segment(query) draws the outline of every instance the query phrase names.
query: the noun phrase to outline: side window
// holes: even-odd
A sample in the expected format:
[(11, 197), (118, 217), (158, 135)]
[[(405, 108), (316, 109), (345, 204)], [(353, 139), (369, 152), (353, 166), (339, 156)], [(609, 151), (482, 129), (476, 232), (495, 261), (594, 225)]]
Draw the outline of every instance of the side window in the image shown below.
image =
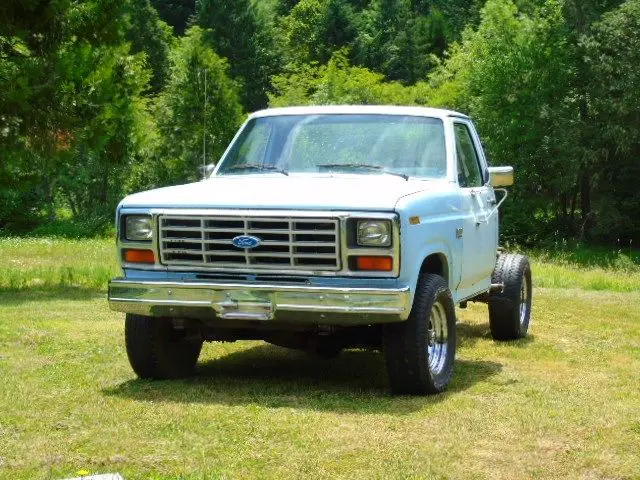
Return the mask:
[(454, 128), (456, 143), (456, 148), (458, 167), (458, 180), (461, 187), (478, 187), (483, 185), (480, 169), (478, 156), (469, 130), (465, 124), (459, 123), (455, 123)]

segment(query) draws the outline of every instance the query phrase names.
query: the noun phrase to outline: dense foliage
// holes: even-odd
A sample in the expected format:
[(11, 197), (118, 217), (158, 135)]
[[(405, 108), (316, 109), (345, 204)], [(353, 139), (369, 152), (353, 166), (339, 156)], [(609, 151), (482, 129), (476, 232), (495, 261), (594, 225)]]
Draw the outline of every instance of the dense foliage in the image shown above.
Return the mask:
[(613, 242), (640, 238), (640, 77), (640, 0), (196, 0), (7, 0), (0, 5), (0, 231), (20, 231), (70, 221), (86, 234), (109, 224), (115, 203), (129, 191), (196, 179), (201, 163), (215, 163), (247, 111), (272, 106), (319, 103), (410, 104), (455, 108), (471, 115), (478, 125), (494, 164), (515, 165), (518, 179), (505, 215), (503, 234), (524, 244), (556, 237)]

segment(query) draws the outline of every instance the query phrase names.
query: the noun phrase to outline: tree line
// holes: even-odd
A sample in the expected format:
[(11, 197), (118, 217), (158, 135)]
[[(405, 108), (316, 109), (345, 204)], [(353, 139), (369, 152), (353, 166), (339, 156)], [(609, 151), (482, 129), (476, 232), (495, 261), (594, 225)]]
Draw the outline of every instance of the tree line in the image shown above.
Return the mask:
[(175, 0), (6, 0), (0, 7), (0, 232), (53, 231), (56, 225), (71, 225), (81, 234), (97, 233), (110, 223), (116, 203), (128, 192), (198, 179), (198, 166), (216, 162), (248, 112), (269, 106), (341, 103), (423, 105), (456, 109), (473, 116), (494, 164), (514, 165), (517, 179), (503, 222), (503, 235), (520, 243), (533, 244), (556, 237), (605, 242), (630, 241), (640, 235), (640, 35), (640, 0)]

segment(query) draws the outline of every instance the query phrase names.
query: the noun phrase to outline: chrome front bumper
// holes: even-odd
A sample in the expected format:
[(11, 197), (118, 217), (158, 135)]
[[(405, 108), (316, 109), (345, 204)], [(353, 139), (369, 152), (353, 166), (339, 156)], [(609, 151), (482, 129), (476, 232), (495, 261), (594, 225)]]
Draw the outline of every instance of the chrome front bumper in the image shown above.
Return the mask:
[(208, 320), (268, 321), (273, 320), (305, 324), (360, 325), (406, 321), (410, 310), (410, 293), (408, 288), (342, 288), (294, 285), (195, 282), (135, 281), (123, 279), (114, 279), (109, 284), (108, 300), (111, 310), (148, 316), (198, 318)]

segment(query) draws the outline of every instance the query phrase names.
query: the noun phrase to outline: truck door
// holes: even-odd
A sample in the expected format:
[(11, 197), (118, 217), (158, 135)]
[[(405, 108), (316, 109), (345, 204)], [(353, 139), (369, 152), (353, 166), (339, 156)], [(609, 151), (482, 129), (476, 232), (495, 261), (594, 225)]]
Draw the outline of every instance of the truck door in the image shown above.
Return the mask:
[(463, 120), (457, 120), (453, 123), (455, 139), (458, 174), (458, 181), (462, 197), (461, 203), (463, 220), (462, 231), (463, 254), (459, 290), (473, 290), (475, 284), (485, 284), (490, 277), (494, 268), (498, 236), (497, 215), (489, 216), (497, 201), (492, 187), (487, 185), (488, 175), (479, 140), (471, 124)]

